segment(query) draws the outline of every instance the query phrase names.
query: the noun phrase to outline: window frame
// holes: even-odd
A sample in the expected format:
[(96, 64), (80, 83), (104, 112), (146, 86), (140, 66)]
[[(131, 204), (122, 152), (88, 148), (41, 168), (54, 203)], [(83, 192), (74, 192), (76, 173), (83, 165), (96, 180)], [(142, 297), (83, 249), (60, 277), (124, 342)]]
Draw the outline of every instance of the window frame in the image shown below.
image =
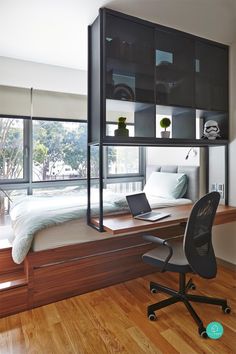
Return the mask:
[(0, 179), (0, 185), (7, 185), (7, 184), (11, 185), (20, 183), (26, 183), (29, 181), (28, 172), (28, 147), (29, 141), (28, 143), (29, 135), (29, 125), (30, 117), (26, 116), (6, 115), (0, 114), (0, 119), (4, 118), (11, 119), (18, 119), (23, 120), (23, 178), (11, 179)]
[[(87, 189), (87, 178), (81, 178), (57, 180), (39, 181), (33, 181), (33, 121), (36, 120), (81, 123), (85, 123), (88, 127), (88, 121), (80, 119), (64, 119), (47, 117), (47, 118), (33, 116), (33, 117), (28, 116), (6, 115), (0, 114), (0, 118), (22, 119), (24, 120), (23, 127), (23, 179), (0, 180), (0, 187), (6, 191), (22, 189), (27, 191), (27, 195), (32, 195), (34, 189), (38, 189), (49, 188), (55, 186), (61, 187), (85, 184)], [(108, 150), (105, 146), (106, 151), (104, 155), (104, 188), (108, 184), (135, 182), (141, 182), (143, 187), (145, 179), (145, 172), (146, 156), (144, 147), (139, 147), (139, 172), (130, 174), (108, 174)], [(97, 184), (100, 178), (92, 178), (92, 184)]]

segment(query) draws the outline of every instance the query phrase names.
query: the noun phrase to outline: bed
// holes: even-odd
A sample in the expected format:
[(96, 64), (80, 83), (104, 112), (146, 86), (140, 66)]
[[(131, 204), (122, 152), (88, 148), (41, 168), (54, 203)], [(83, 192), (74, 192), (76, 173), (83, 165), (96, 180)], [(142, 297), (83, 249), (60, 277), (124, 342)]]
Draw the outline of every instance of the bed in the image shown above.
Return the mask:
[[(153, 246), (141, 237), (142, 233), (137, 233), (118, 235), (112, 235), (106, 232), (100, 233), (87, 225), (84, 218), (76, 218), (35, 231), (30, 250), (25, 257), (23, 263), (19, 265), (12, 263), (5, 257), (11, 257), (7, 250), (3, 260), (9, 264), (8, 271), (20, 272), (24, 269), (25, 278), (24, 285), (14, 290), (14, 294), (9, 293), (11, 305), (5, 313), (13, 313), (43, 305), (69, 297), (91, 291), (151, 273), (156, 270), (142, 262), (141, 255), (150, 250)], [(197, 199), (198, 185), (198, 167), (164, 166), (149, 166), (147, 175), (154, 171), (168, 171), (172, 174), (179, 170), (188, 176), (188, 185), (185, 195), (176, 203), (188, 203)], [(158, 229), (158, 235), (162, 237), (179, 235), (183, 232), (184, 226), (180, 224), (172, 227)], [(113, 207), (109, 212), (120, 212), (120, 208)], [(16, 296), (16, 292), (23, 293), (21, 302), (21, 297)], [(13, 306), (17, 300), (19, 304), (17, 308)], [(122, 212), (128, 212), (124, 205)], [(81, 214), (85, 215), (86, 207)]]
[[(30, 249), (34, 251), (39, 251), (80, 243), (101, 239), (101, 235), (91, 231), (85, 232), (86, 229), (84, 220), (86, 215), (87, 207), (87, 198), (86, 194), (76, 193), (71, 195), (50, 197), (40, 197), (28, 196), (17, 202), (11, 211), (12, 222), (15, 236), (11, 240), (13, 245), (12, 250), (13, 260), (18, 264), (22, 262)], [(151, 178), (150, 175), (157, 174), (162, 175), (164, 179), (156, 183), (164, 188), (166, 176), (183, 175), (187, 180), (185, 193), (180, 198), (174, 199), (165, 195), (161, 197), (150, 195), (148, 189), (146, 191), (149, 202), (152, 208), (157, 208), (174, 206), (192, 203), (197, 199), (199, 191), (198, 182), (198, 168), (186, 166), (149, 166), (147, 172), (147, 178), (149, 182)], [(124, 195), (113, 193), (108, 190), (104, 190), (104, 214), (122, 212), (128, 212), (128, 206)], [(98, 211), (98, 192), (95, 188), (92, 192), (92, 208), (95, 213)], [(111, 236), (103, 234), (103, 239)], [(150, 186), (150, 192), (156, 187)]]

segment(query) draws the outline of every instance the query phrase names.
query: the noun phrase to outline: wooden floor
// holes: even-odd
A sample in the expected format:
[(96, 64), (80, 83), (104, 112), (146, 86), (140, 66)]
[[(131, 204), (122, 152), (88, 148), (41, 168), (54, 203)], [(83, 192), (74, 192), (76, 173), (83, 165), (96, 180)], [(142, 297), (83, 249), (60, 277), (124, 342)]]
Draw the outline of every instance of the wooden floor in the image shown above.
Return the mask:
[(58, 302), (16, 315), (0, 319), (0, 354), (18, 354), (25, 353), (46, 354), (53, 353), (57, 354), (84, 353), (100, 354), (105, 353), (154, 353), (173, 354), (177, 353), (188, 354), (214, 353), (215, 354), (236, 353), (236, 280), (235, 273), (223, 267), (219, 267), (217, 278), (209, 281), (194, 277), (197, 288), (194, 293), (227, 298), (232, 308), (232, 313), (228, 315), (222, 313), (221, 309), (212, 305), (194, 304), (195, 308), (206, 326), (210, 321), (217, 321), (222, 323), (224, 327), (224, 335), (220, 340), (202, 339), (197, 332), (197, 327), (183, 305), (179, 303), (159, 311), (157, 321), (151, 323), (146, 317), (146, 305), (165, 298), (163, 294), (151, 294), (148, 290), (149, 281), (151, 280), (165, 284), (171, 287), (176, 287), (177, 279), (175, 275), (168, 273), (151, 275), (114, 286)]

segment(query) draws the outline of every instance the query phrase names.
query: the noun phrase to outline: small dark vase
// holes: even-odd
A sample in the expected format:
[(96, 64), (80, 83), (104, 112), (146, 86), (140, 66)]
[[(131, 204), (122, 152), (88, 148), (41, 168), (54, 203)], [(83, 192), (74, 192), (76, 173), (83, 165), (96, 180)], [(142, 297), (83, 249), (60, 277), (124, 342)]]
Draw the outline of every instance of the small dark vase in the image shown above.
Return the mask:
[(118, 129), (115, 130), (115, 136), (118, 137), (128, 137), (129, 135), (129, 131), (126, 127), (126, 122), (125, 124), (126, 118), (127, 117), (119, 117), (118, 120)]

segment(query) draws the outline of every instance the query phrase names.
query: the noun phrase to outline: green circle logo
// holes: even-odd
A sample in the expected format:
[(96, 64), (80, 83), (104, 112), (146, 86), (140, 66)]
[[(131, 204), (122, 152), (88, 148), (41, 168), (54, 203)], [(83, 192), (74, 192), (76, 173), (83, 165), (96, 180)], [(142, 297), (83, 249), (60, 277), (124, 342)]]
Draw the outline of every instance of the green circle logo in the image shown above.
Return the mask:
[(223, 334), (224, 330), (222, 324), (218, 322), (212, 322), (208, 324), (206, 330), (208, 337), (214, 339), (219, 339)]

